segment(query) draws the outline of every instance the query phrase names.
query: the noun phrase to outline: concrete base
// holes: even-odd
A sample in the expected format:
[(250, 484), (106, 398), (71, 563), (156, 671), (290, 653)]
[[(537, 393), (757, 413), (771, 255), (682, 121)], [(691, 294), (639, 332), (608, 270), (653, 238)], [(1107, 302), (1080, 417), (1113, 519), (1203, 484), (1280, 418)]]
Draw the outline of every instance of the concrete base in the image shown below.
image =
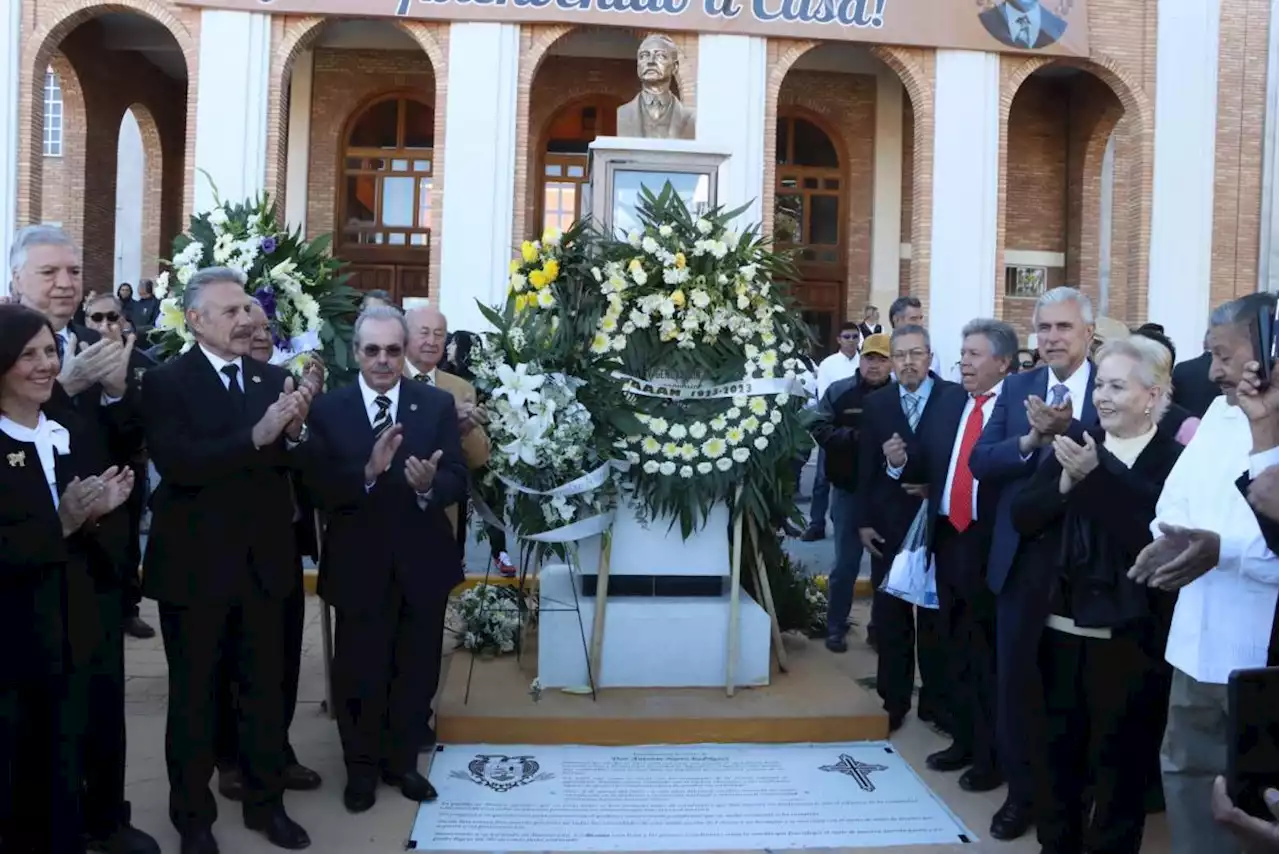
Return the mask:
[[(725, 687), (730, 602), (728, 594), (714, 598), (618, 598), (608, 600), (601, 667), (596, 679), (596, 687)], [(554, 564), (543, 567), (539, 584), (540, 608), (538, 631), (538, 677), (543, 688), (575, 688), (590, 685), (583, 638), (590, 640), (595, 611), (595, 597), (576, 596), (578, 610), (574, 612), (574, 585), (567, 565)], [(766, 685), (769, 681), (770, 623), (766, 612), (745, 593), (740, 591), (739, 639), (735, 681), (738, 686)]]

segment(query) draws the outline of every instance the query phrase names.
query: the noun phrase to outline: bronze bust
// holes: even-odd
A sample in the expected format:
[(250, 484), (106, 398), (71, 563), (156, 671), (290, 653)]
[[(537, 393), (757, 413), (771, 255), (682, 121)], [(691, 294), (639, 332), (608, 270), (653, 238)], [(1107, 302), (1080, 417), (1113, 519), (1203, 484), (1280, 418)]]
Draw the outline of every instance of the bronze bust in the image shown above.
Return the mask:
[(675, 43), (665, 35), (655, 34), (643, 39), (637, 53), (637, 73), (641, 83), (641, 93), (617, 109), (617, 133), (621, 137), (676, 139), (695, 139), (695, 111), (684, 106), (670, 89), (679, 63), (678, 53)]

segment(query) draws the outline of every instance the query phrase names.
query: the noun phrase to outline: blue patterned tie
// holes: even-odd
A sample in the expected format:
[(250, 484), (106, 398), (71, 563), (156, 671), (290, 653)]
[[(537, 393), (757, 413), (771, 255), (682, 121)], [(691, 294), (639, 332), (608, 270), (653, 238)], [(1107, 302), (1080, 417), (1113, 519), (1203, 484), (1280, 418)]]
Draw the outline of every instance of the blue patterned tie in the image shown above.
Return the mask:
[(1064, 384), (1059, 383), (1051, 389), (1051, 405), (1056, 406), (1061, 406), (1069, 394), (1069, 388)]
[(913, 431), (917, 428), (921, 415), (920, 399), (919, 395), (912, 393), (905, 393), (902, 398), (903, 409), (910, 427)]

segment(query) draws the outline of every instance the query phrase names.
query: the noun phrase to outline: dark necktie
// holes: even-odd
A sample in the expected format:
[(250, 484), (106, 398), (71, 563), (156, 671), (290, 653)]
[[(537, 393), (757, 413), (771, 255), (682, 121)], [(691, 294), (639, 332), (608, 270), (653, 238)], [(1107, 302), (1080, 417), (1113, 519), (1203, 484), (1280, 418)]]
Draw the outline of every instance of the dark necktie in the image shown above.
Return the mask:
[(415, 378), (418, 381), (433, 386), (435, 385), (433, 378), (429, 372), (423, 372), (418, 374)]
[(55, 336), (57, 351), (60, 363), (65, 360), (65, 352), (67, 341), (65, 337), (65, 330), (62, 332), (58, 332)]
[(380, 436), (391, 426), (392, 422), (389, 411), (391, 404), (391, 399), (384, 395), (378, 395), (374, 401), (378, 409), (373, 422), (373, 430), (375, 435), (375, 439)]
[(227, 391), (232, 405), (237, 412), (243, 411), (244, 407), (244, 393), (237, 379), (239, 371), (239, 366), (232, 364), (228, 364), (220, 369), (222, 374), (227, 377), (228, 381)]

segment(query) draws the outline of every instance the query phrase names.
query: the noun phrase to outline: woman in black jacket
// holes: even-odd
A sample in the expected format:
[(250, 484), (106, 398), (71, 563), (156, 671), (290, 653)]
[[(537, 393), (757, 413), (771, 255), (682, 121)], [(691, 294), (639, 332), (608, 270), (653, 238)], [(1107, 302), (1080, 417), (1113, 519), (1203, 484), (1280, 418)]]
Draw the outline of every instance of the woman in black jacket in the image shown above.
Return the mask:
[(1157, 669), (1173, 608), (1165, 595), (1129, 581), (1126, 574), (1140, 550), (1152, 540), (1149, 528), (1161, 489), (1182, 448), (1174, 437), (1156, 428), (1168, 399), (1169, 358), (1160, 345), (1143, 337), (1109, 341), (1099, 350), (1093, 398), (1101, 429), (1083, 435), (1083, 442), (1059, 436), (1013, 504), (1013, 523), (1025, 543), (1018, 562), (1030, 571), (1051, 573), (1051, 611), (1038, 653), (1045, 694), (1047, 751), (1036, 826), (1043, 851), (1052, 854), (1138, 854), (1145, 820), (1144, 798), (1151, 750), (1150, 721), (1160, 707)]
[(5, 653), (0, 658), (0, 847), (7, 852), (84, 852), (78, 804), (81, 782), (79, 737), (84, 724), (76, 678), (97, 643), (100, 623), (89, 567), (94, 551), (123, 545), (98, 535), (97, 521), (124, 503), (133, 486), (131, 470), (103, 469), (104, 455), (57, 384), (59, 362), (52, 328), (41, 314), (16, 305), (0, 305), (0, 647)]

